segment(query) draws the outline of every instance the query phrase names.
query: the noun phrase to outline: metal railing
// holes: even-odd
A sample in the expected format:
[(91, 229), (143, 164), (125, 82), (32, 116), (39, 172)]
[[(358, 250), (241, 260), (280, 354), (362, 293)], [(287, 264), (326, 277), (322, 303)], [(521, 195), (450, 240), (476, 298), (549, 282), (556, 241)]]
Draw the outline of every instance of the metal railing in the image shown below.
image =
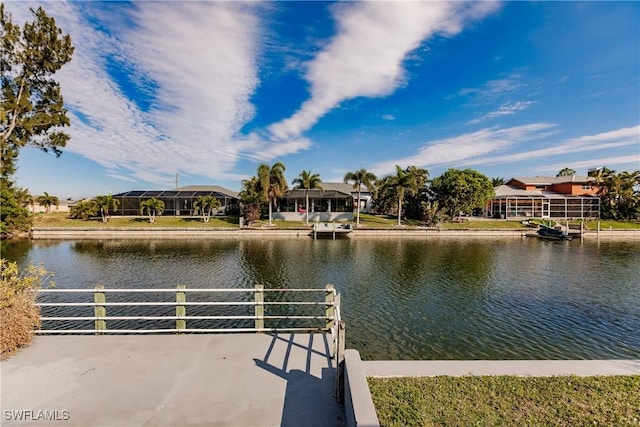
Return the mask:
[[(187, 288), (181, 284), (173, 289), (106, 289), (101, 286), (91, 289), (39, 289), (38, 305), (41, 310), (41, 321), (45, 324), (53, 326), (34, 331), (39, 334), (127, 334), (150, 333), (198, 333), (251, 332), (332, 332), (339, 318), (339, 296), (333, 286), (328, 284), (324, 289), (266, 289), (261, 284), (253, 288), (235, 289), (209, 289)], [(175, 314), (162, 313), (144, 314), (124, 313), (120, 315), (108, 314), (116, 306), (120, 311), (136, 307), (175, 307)], [(222, 314), (188, 315), (187, 310), (191, 307), (199, 307), (201, 311), (206, 308), (211, 312), (221, 308), (232, 309), (245, 308), (253, 311), (239, 314)], [(54, 308), (70, 307), (74, 309), (93, 308), (93, 313), (82, 315), (49, 315)], [(264, 323), (275, 320), (281, 321), (314, 322), (312, 325), (295, 326), (287, 325), (268, 326)], [(147, 321), (174, 321), (172, 327), (152, 328), (138, 324)], [(159, 294), (175, 294), (175, 301), (149, 301), (149, 296)], [(93, 301), (67, 302), (72, 294), (93, 295)], [(233, 300), (213, 301), (208, 298), (214, 295), (240, 296), (241, 301)], [(316, 295), (315, 301), (310, 296), (304, 300), (293, 298), (284, 301), (281, 296), (301, 294)], [(301, 307), (325, 309), (321, 312), (300, 314), (290, 312), (294, 310), (299, 311)], [(147, 296), (141, 300), (131, 301), (131, 296), (127, 296), (128, 301), (119, 301), (123, 294)], [(138, 322), (135, 328), (122, 328), (117, 322), (121, 321)], [(62, 296), (62, 302), (42, 301), (50, 295)], [(69, 324), (77, 324), (86, 322), (94, 327), (70, 328)], [(269, 313), (274, 307), (287, 307), (285, 314), (281, 308), (274, 313)], [(197, 295), (201, 297), (187, 301), (187, 295)], [(245, 321), (243, 326), (236, 326), (240, 321)], [(268, 296), (280, 295), (281, 297), (264, 298)], [(200, 300), (203, 295), (207, 295), (204, 301)], [(203, 322), (209, 326), (202, 327)], [(216, 323), (224, 325), (216, 327)], [(249, 327), (247, 321), (252, 321)]]

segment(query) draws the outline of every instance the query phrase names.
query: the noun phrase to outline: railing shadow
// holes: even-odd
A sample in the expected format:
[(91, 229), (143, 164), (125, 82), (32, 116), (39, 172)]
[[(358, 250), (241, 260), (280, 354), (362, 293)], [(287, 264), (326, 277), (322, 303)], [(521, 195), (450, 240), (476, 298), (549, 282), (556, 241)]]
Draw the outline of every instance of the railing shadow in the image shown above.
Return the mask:
[(272, 339), (263, 359), (254, 359), (254, 363), (259, 367), (285, 380), (286, 388), (281, 421), (281, 426), (316, 426), (321, 427), (343, 425), (343, 412), (335, 396), (336, 375), (335, 364), (331, 354), (329, 341), (326, 334), (271, 334)]

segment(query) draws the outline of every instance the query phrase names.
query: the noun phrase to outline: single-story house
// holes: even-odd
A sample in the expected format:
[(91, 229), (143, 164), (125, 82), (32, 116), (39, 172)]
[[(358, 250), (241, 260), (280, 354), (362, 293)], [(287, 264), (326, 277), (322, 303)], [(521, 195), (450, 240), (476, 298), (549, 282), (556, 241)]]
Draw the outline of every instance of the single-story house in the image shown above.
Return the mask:
[[(309, 221), (323, 221), (352, 220), (356, 207), (358, 195), (352, 184), (322, 182), (322, 189), (310, 189), (308, 193), (309, 203), (308, 207), (306, 205), (305, 190), (301, 189), (289, 190), (276, 202), (277, 207), (273, 213), (273, 218), (294, 221), (305, 221), (308, 208)], [(361, 191), (361, 212), (368, 212), (371, 208), (372, 194), (363, 187)]]
[(597, 189), (593, 184), (593, 177), (577, 175), (570, 176), (550, 177), (546, 176), (526, 177), (518, 177), (510, 179), (506, 184), (495, 188), (495, 196), (489, 203), (487, 207), (487, 215), (492, 217), (509, 219), (518, 218), (548, 218), (567, 219), (600, 218), (600, 200), (597, 194)]
[(163, 215), (190, 216), (194, 214), (194, 202), (201, 196), (213, 196), (220, 201), (221, 207), (218, 211), (224, 214), (231, 214), (239, 212), (239, 204), (238, 193), (216, 185), (195, 185), (191, 186), (185, 186), (169, 190), (139, 190), (120, 193), (113, 195), (113, 198), (119, 201), (118, 210), (113, 214), (120, 215), (140, 215), (140, 203), (146, 199), (156, 198), (164, 202), (165, 206)]

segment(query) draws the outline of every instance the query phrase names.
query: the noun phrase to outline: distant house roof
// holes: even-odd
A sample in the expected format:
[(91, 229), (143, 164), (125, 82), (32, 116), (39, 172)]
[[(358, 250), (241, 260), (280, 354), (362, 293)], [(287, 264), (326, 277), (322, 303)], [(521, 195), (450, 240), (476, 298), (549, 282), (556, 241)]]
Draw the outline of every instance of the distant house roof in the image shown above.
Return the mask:
[(594, 180), (594, 178), (588, 176), (582, 175), (570, 175), (566, 176), (559, 176), (555, 177), (551, 176), (522, 177), (513, 177), (510, 181), (514, 180), (522, 183), (526, 185), (549, 185), (565, 183), (571, 182), (576, 183), (586, 183), (590, 182)]
[(526, 190), (509, 185), (501, 185), (494, 188), (495, 196), (494, 194), (494, 199), (503, 199), (509, 197), (525, 197), (546, 198), (550, 199), (557, 198), (573, 199), (574, 198), (578, 199), (583, 198), (597, 198), (597, 196), (581, 195), (580, 196), (576, 195), (562, 194), (551, 191), (541, 190)]
[[(318, 189), (311, 189), (309, 193), (310, 197), (316, 197), (326, 198), (335, 197), (340, 194), (346, 196), (352, 196), (357, 194), (357, 189), (354, 189), (352, 184), (325, 182), (321, 182), (322, 190)], [(286, 197), (299, 197), (304, 196), (304, 189), (289, 189), (287, 192)], [(366, 193), (370, 192), (366, 188), (361, 186), (361, 193)]]
[(223, 197), (238, 199), (238, 193), (216, 185), (203, 185), (201, 186), (185, 186), (170, 190), (137, 190), (114, 194), (113, 197), (129, 197), (148, 198), (152, 197), (163, 198), (185, 198), (196, 197), (202, 195), (212, 195), (216, 197)]
[(227, 195), (228, 196), (236, 198), (238, 197), (238, 193), (223, 187), (216, 185), (192, 185), (188, 186), (185, 186), (177, 188), (176, 191), (212, 191)]
[[(322, 185), (324, 190), (328, 191), (331, 190), (337, 191), (348, 194), (355, 193), (358, 191), (354, 188), (352, 184), (338, 183), (323, 182)], [(367, 192), (368, 190), (364, 187), (361, 186), (361, 192)]]

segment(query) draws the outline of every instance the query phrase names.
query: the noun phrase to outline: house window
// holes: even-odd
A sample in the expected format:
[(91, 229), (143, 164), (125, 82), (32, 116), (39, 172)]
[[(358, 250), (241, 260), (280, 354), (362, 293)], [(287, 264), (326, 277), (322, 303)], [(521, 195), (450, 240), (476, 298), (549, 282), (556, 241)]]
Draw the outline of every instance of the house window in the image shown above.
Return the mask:
[(591, 185), (589, 184), (582, 184), (582, 187), (580, 187), (584, 190), (589, 190), (591, 189)]

